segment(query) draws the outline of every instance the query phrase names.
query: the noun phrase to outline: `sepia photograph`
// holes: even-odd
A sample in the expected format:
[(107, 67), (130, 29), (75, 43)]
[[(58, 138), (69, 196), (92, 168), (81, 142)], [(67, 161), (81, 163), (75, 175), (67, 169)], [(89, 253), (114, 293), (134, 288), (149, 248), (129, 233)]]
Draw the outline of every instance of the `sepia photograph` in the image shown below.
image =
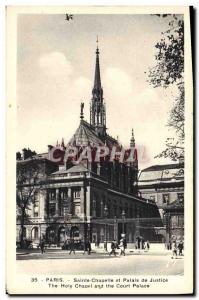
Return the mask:
[(190, 15), (190, 7), (92, 7), (36, 7), (7, 7), (7, 74), (8, 78), (7, 107), (7, 143), (13, 146), (8, 151), (7, 176), (11, 182), (7, 187), (7, 294), (14, 294), (193, 294), (193, 96)]

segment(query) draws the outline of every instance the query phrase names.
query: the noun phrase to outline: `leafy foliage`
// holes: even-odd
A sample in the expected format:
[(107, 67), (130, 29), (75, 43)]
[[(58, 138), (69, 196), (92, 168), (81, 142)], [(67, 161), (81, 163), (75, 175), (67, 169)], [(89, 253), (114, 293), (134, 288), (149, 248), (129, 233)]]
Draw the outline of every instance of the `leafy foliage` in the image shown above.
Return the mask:
[(22, 160), (22, 156), (20, 152), (18, 151), (16, 154), (16, 160), (19, 160), (17, 161)]
[(162, 37), (160, 41), (155, 45), (157, 52), (155, 56), (156, 63), (153, 67), (149, 69), (148, 78), (148, 82), (156, 88), (159, 87), (167, 88), (168, 87), (175, 84), (178, 88), (178, 94), (174, 100), (173, 106), (170, 112), (169, 118), (167, 126), (175, 132), (175, 138), (167, 138), (166, 143), (166, 149), (155, 157), (168, 157), (173, 160), (177, 160), (183, 156), (184, 156), (184, 140), (185, 136), (184, 131), (184, 120), (185, 122), (184, 113), (184, 45), (184, 22), (181, 16), (171, 15), (158, 15), (156, 16), (171, 19), (168, 23), (169, 28), (166, 32), (162, 32)]
[(40, 167), (37, 160), (31, 160), (28, 164), (26, 163), (20, 162), (17, 166), (17, 172), (16, 176), (17, 182), (17, 186), (16, 199), (18, 214), (17, 212), (18, 218), (20, 222), (21, 227), (20, 236), (20, 241), (21, 247), (23, 247), (24, 239), (23, 234), (25, 221), (27, 221), (29, 217), (28, 212), (29, 209), (30, 211), (30, 205), (34, 202), (36, 193), (39, 188), (40, 184)]
[(22, 151), (23, 155), (22, 156), (21, 152), (18, 151), (16, 154), (16, 159), (19, 160), (25, 159), (23, 160), (34, 157), (37, 153), (28, 148), (24, 148)]
[(174, 14), (173, 19), (169, 23), (169, 28), (166, 32), (162, 32), (163, 38), (154, 46), (158, 51), (155, 57), (157, 63), (154, 67), (150, 68), (148, 76), (149, 78), (149, 82), (155, 87), (164, 86), (162, 87), (166, 88), (171, 84), (180, 82), (183, 80), (184, 68), (184, 22), (182, 19), (178, 19)]

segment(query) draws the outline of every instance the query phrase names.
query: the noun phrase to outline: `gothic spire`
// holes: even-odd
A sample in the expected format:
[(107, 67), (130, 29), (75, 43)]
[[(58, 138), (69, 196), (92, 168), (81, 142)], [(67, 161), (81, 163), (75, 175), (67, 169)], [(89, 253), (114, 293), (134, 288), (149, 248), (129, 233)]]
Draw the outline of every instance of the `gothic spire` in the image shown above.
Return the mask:
[(61, 147), (65, 147), (64, 140), (63, 136), (61, 142)]
[[(101, 82), (100, 71), (99, 56), (99, 52), (100, 54), (99, 49), (97, 44), (96, 53), (96, 60), (95, 71), (94, 86), (95, 89), (99, 89), (100, 91), (101, 87)], [(97, 41), (98, 43), (98, 40)]]
[(83, 120), (84, 118), (84, 111), (83, 113), (84, 108), (84, 104), (82, 101), (81, 103), (80, 110), (81, 108), (80, 115), (80, 119)]
[(103, 90), (101, 84), (100, 69), (99, 56), (98, 37), (97, 38), (96, 59), (95, 69), (94, 86), (93, 86), (91, 103), (90, 112), (90, 124), (95, 127), (95, 130), (98, 135), (99, 136), (104, 137), (106, 134), (106, 118), (105, 105), (103, 102)]
[(132, 147), (130, 148), (135, 147), (135, 140), (134, 135), (134, 131), (132, 128), (132, 133), (130, 143), (130, 147)]

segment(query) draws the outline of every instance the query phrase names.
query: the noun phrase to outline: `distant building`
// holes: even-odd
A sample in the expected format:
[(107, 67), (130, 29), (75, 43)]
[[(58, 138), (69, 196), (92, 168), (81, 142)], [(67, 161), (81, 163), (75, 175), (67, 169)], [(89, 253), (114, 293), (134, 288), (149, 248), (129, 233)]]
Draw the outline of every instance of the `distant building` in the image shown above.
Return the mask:
[(157, 228), (157, 234), (159, 230), (160, 238), (162, 235), (162, 241), (168, 243), (173, 239), (184, 239), (184, 162), (180, 159), (179, 163), (171, 164), (159, 165), (155, 165), (142, 170), (139, 177), (138, 183), (138, 187), (141, 197), (154, 201), (157, 205), (162, 219), (164, 224), (164, 228)]
[[(77, 166), (71, 159), (67, 163), (58, 165), (51, 161), (50, 156), (52, 146), (48, 145), (48, 153), (36, 155), (31, 159), (22, 160), (17, 162), (17, 169), (19, 170), (25, 165), (29, 168), (32, 161), (36, 161), (40, 168), (40, 175), (36, 182), (38, 189), (35, 193), (34, 198), (27, 211), (28, 218), (25, 221), (24, 238), (37, 242), (44, 237), (47, 243), (62, 246), (64, 242), (72, 238), (78, 243), (84, 242), (87, 239), (96, 244), (102, 243), (107, 240), (119, 239), (123, 233), (126, 235), (127, 242), (135, 242), (137, 236), (144, 234), (146, 239), (151, 240), (155, 239), (153, 227), (144, 233), (145, 221), (140, 227), (140, 219), (149, 218), (160, 218), (155, 200), (146, 200), (142, 197), (138, 196), (137, 189), (138, 162), (137, 157), (131, 163), (121, 162), (114, 158), (113, 162), (103, 159), (98, 162), (83, 159)], [(84, 104), (81, 104), (80, 125), (66, 146), (63, 139), (57, 146), (63, 152), (70, 146), (78, 148), (78, 155), (80, 155), (85, 147), (90, 146), (94, 149), (96, 145), (106, 145), (110, 150), (116, 147), (117, 151), (121, 151), (122, 147), (117, 140), (112, 137), (107, 133), (106, 122), (106, 111), (101, 83), (99, 60), (99, 50), (97, 47), (96, 54), (96, 62), (94, 84), (90, 109), (90, 123), (85, 121), (83, 112)], [(129, 150), (135, 147), (134, 133), (132, 132), (129, 148)], [(18, 240), (20, 235), (20, 213), (18, 216), (17, 234)]]

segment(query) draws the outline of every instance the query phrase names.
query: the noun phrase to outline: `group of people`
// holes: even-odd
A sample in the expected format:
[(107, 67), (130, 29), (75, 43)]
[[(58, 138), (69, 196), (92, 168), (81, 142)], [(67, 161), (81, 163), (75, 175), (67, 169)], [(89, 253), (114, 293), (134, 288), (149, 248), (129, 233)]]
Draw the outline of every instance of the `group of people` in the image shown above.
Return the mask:
[(119, 255), (121, 256), (122, 255), (126, 256), (125, 255), (125, 250), (127, 246), (126, 240), (123, 238), (121, 239), (120, 240), (119, 245), (114, 239), (111, 243), (111, 250), (109, 254), (110, 255), (114, 254), (112, 255), (116, 256), (117, 254), (116, 249), (119, 249), (120, 251)]
[[(125, 251), (127, 247), (127, 243), (125, 238), (121, 238), (119, 242), (119, 243), (115, 240), (114, 239), (111, 243), (111, 250), (109, 253), (110, 257), (113, 254), (115, 257), (118, 253), (118, 249), (120, 257), (121, 255), (125, 256)], [(176, 258), (178, 255), (181, 256), (183, 255), (183, 251), (184, 247), (183, 242), (181, 239), (179, 242), (175, 241), (171, 242), (172, 258)], [(148, 250), (150, 249), (150, 245), (148, 241), (146, 241), (142, 238), (138, 237), (137, 239), (136, 237), (136, 249), (143, 249)], [(83, 254), (87, 253), (89, 256), (91, 253), (91, 244), (89, 240), (85, 240), (84, 245), (84, 250)], [(76, 249), (74, 239), (71, 239), (69, 243), (69, 254), (73, 253), (74, 255)], [(42, 254), (45, 253), (45, 241), (46, 240), (42, 239), (39, 245)]]
[[(76, 248), (75, 242), (74, 239), (70, 239), (69, 244), (69, 254), (71, 254), (71, 253), (75, 254)], [(91, 252), (91, 244), (89, 240), (86, 240), (84, 244), (84, 250), (83, 254), (84, 254), (87, 252), (90, 256)], [(39, 247), (41, 251), (42, 254), (45, 253), (45, 241), (46, 240), (42, 239), (39, 245)]]
[[(89, 240), (86, 240), (84, 244), (84, 250), (83, 254), (85, 254), (87, 252), (89, 256), (91, 253), (91, 244)], [(69, 245), (69, 253), (70, 255), (73, 251), (73, 254), (75, 254), (75, 244), (73, 239), (71, 239)]]
[(145, 241), (143, 237), (139, 236), (137, 237), (136, 238), (136, 243), (135, 248), (137, 249), (148, 250), (149, 252), (150, 246), (149, 241)]
[(178, 242), (177, 241), (173, 241), (172, 244), (171, 249), (172, 247), (172, 258), (179, 256), (177, 255), (182, 256), (183, 254), (183, 250), (184, 246), (182, 240)]

